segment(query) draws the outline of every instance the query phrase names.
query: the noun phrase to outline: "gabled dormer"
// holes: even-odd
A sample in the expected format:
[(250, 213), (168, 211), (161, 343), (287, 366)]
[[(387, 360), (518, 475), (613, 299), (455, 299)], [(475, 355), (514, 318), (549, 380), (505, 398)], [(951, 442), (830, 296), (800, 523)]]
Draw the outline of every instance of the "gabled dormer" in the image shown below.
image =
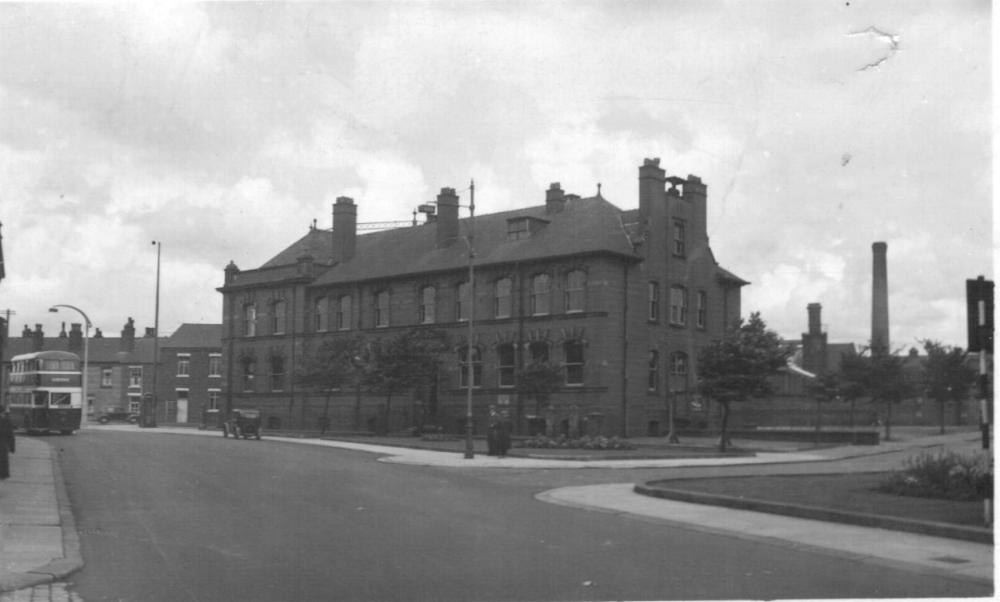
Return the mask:
[(519, 216), (507, 218), (507, 240), (518, 240), (525, 239), (530, 237), (550, 223), (548, 220), (532, 216)]

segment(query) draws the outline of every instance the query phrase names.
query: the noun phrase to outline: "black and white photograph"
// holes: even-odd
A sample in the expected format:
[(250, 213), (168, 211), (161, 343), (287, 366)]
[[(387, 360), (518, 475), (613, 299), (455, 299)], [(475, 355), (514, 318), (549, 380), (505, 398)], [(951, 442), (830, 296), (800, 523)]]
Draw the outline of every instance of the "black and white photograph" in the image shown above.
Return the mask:
[(989, 0), (358, 0), (246, 2), (0, 2), (0, 602), (411, 602), (992, 599), (995, 595), (993, 446), (994, 226), (994, 4)]

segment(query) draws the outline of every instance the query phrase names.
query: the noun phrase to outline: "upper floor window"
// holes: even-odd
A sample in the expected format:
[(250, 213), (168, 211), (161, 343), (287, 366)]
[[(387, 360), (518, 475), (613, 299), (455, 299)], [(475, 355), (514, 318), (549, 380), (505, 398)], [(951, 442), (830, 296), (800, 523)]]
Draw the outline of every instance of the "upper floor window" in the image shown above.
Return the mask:
[(655, 350), (651, 350), (649, 355), (648, 366), (648, 378), (647, 389), (652, 392), (655, 392), (659, 390), (659, 367), (660, 361), (659, 352)]
[(498, 387), (512, 387), (516, 385), (515, 376), (515, 346), (511, 342), (497, 346), (497, 361), (498, 383)]
[(101, 368), (101, 387), (107, 388), (112, 387), (113, 383), (113, 368)]
[(328, 297), (322, 297), (317, 299), (314, 306), (314, 320), (315, 330), (318, 332), (326, 332), (329, 327), (329, 316)]
[(673, 255), (682, 257), (685, 256), (685, 247), (686, 225), (684, 221), (678, 220), (673, 220)]
[(348, 295), (344, 295), (339, 298), (337, 316), (337, 330), (348, 330), (351, 328), (352, 318), (352, 297)]
[(659, 282), (648, 282), (648, 291), (647, 295), (648, 301), (648, 320), (653, 321), (659, 321), (660, 303)]
[(436, 289), (432, 286), (427, 286), (422, 288), (420, 292), (419, 319), (420, 323), (425, 324), (435, 323), (436, 308)]
[(377, 293), (375, 297), (374, 316), (374, 323), (375, 327), (388, 327), (390, 323), (389, 309), (390, 311), (390, 293), (384, 290)]
[(566, 278), (566, 287), (564, 292), (566, 312), (582, 312), (585, 308), (585, 294), (586, 274), (581, 270), (575, 270), (568, 272)]
[(511, 316), (512, 312), (512, 282), (510, 278), (501, 278), (494, 283), (494, 318), (506, 318)]
[(221, 396), (221, 391), (217, 390), (208, 390), (208, 404), (207, 409), (211, 410), (215, 410), (219, 409), (219, 403)]
[(696, 325), (700, 328), (705, 328), (707, 324), (707, 305), (708, 307), (707, 294), (705, 291), (698, 291), (697, 295), (696, 316)]
[(208, 362), (208, 377), (217, 377), (221, 376), (221, 371), (222, 359), (221, 355), (217, 354), (209, 355)]
[(142, 366), (129, 366), (129, 387), (142, 387)]
[(179, 377), (186, 377), (190, 375), (190, 357), (179, 356), (177, 362), (177, 371), (176, 375)]
[[(480, 350), (476, 347), (472, 347), (472, 354), (471, 362), (472, 370), (472, 387), (480, 387), (482, 384), (482, 362)], [(469, 387), (469, 365), (468, 346), (460, 350), (459, 362), (460, 366), (460, 386), (465, 387)]]
[(284, 334), (286, 331), (286, 311), (287, 305), (284, 300), (277, 300), (272, 305), (272, 334)]
[(688, 308), (687, 291), (684, 287), (676, 286), (671, 288), (670, 295), (670, 323), (684, 326), (687, 322), (687, 314)]
[(458, 321), (468, 321), (470, 318), (470, 311), (471, 307), (470, 298), (471, 289), (468, 282), (462, 282), (456, 288), (456, 315)]
[(530, 311), (531, 315), (545, 315), (550, 313), (550, 303), (551, 281), (550, 277), (546, 274), (539, 274), (534, 276), (531, 280)]
[(243, 306), (243, 335), (249, 337), (256, 336), (256, 308), (254, 304), (250, 303)]
[(584, 363), (584, 349), (582, 341), (568, 341), (563, 344), (565, 375), (565, 381), (566, 385), (582, 385), (584, 381), (583, 375)]
[(252, 360), (243, 361), (243, 391), (248, 392), (254, 391), (255, 376), (256, 368), (256, 362)]

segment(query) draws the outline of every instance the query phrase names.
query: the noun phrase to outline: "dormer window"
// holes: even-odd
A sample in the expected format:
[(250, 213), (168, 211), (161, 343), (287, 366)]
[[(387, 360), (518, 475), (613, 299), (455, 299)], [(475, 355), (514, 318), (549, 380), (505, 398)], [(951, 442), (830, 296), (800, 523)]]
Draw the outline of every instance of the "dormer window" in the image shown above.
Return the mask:
[(508, 225), (507, 236), (508, 240), (517, 240), (524, 239), (529, 237), (549, 223), (549, 221), (535, 217), (525, 216), (520, 217), (510, 218), (507, 221)]

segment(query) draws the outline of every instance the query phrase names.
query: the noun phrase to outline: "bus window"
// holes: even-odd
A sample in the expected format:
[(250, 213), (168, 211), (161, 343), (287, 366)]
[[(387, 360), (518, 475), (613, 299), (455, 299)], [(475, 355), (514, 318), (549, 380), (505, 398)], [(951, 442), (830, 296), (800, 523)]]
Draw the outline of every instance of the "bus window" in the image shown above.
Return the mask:
[(35, 391), (34, 394), (33, 406), (46, 406), (48, 398), (48, 391)]
[(60, 392), (52, 392), (50, 399), (50, 405), (53, 406), (66, 405), (70, 405), (71, 396), (70, 393)]
[(76, 360), (60, 360), (60, 369), (63, 371), (76, 371)]

